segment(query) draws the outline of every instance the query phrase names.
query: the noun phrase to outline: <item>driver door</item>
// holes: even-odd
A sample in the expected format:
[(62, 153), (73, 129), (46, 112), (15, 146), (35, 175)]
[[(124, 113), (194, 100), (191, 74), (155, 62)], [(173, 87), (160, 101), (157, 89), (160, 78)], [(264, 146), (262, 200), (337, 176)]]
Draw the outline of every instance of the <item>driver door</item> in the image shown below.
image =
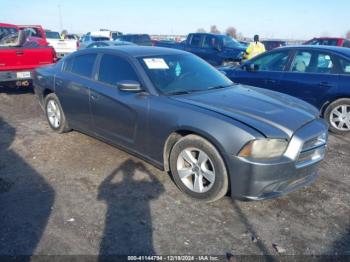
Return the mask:
[(115, 144), (124, 146), (134, 150), (143, 149), (145, 141), (144, 137), (147, 131), (147, 125), (149, 102), (149, 96), (144, 92), (132, 92), (122, 91), (117, 88), (117, 82), (128, 80), (140, 82), (139, 78), (134, 68), (128, 60), (120, 56), (112, 54), (102, 54), (99, 63), (99, 68), (95, 84), (90, 90), (90, 103), (93, 120), (94, 131), (96, 135)]
[[(239, 83), (268, 89), (273, 90), (278, 90), (283, 73), (287, 67), (290, 57), (290, 50), (280, 50), (277, 51), (266, 53), (255, 58), (249, 61), (242, 65), (240, 69), (235, 72), (236, 74), (232, 77), (233, 81)], [(249, 68), (254, 65), (254, 70)]]

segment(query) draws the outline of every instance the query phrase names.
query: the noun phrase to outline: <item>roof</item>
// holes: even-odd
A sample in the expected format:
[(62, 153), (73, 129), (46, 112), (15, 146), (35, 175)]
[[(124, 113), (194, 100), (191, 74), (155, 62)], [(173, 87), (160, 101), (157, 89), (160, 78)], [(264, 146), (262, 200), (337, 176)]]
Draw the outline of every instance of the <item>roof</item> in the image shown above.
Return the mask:
[(289, 46), (281, 47), (277, 50), (286, 49), (301, 49), (318, 50), (331, 51), (331, 52), (343, 55), (350, 57), (350, 48), (338, 47), (334, 46), (318, 45), (293, 45)]
[(310, 40), (319, 39), (329, 39), (329, 40), (333, 39), (342, 40), (347, 40), (345, 38), (339, 37), (316, 37)]
[[(156, 47), (138, 46), (136, 45), (123, 45), (121, 46), (115, 46), (103, 47), (99, 48), (98, 47), (98, 51), (106, 50), (109, 51), (113, 50), (117, 53), (123, 53), (129, 55), (133, 57), (154, 56), (165, 55), (183, 54), (187, 54), (187, 52), (175, 49), (170, 48)], [(97, 50), (97, 49), (84, 49), (80, 51), (77, 52), (88, 52), (87, 50), (91, 51), (92, 50)]]
[(7, 27), (14, 28), (18, 28), (18, 26), (16, 25), (4, 23), (0, 23), (0, 27)]

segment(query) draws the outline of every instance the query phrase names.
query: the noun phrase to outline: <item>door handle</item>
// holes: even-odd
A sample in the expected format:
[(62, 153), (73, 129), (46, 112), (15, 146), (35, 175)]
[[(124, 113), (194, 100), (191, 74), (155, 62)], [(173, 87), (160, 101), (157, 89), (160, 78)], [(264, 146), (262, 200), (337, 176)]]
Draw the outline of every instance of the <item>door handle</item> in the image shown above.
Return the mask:
[(327, 82), (321, 82), (320, 81), (319, 86), (324, 87), (333, 87), (333, 85), (331, 83)]
[(22, 51), (16, 51), (16, 55), (24, 55), (24, 52)]

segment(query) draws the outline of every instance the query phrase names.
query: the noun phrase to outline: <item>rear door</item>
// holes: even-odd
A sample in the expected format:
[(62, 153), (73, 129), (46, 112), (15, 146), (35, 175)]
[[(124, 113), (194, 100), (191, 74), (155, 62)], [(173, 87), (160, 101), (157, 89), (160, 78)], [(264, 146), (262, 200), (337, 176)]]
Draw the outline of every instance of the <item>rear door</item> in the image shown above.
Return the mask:
[[(140, 82), (140, 79), (135, 68), (127, 57), (105, 53), (100, 58), (98, 71), (95, 78), (97, 80), (91, 89), (90, 100), (94, 126), (94, 130), (97, 135), (114, 143), (122, 145), (132, 149), (141, 148), (145, 143), (144, 136), (146, 136), (148, 114), (149, 96), (144, 93), (137, 93), (122, 91), (117, 88), (117, 83), (121, 81), (128, 80), (136, 81)], [(142, 138), (137, 144), (136, 142), (137, 138)]]
[(222, 45), (222, 43), (219, 38), (213, 35), (204, 35), (203, 43), (200, 54), (198, 55), (201, 57), (209, 63), (215, 66), (219, 66), (221, 61), (221, 59), (219, 55), (220, 51), (219, 50)]
[[(241, 68), (234, 71), (232, 76), (228, 75), (234, 82), (255, 86), (272, 90), (279, 90), (280, 86), (280, 81), (282, 77), (283, 73), (287, 66), (289, 61), (290, 56), (290, 50), (281, 50), (277, 51), (266, 53), (255, 58), (250, 61), (242, 66)], [(254, 65), (255, 69), (253, 70), (249, 70), (249, 65)]]
[(91, 128), (91, 121), (92, 123), (89, 101), (90, 88), (93, 86), (92, 78), (97, 54), (92, 53), (90, 54), (75, 55), (65, 60), (61, 71), (55, 75), (55, 91), (59, 98), (68, 121), (72, 127), (88, 132)]
[(202, 48), (202, 44), (204, 37), (204, 35), (202, 34), (193, 34), (191, 35), (190, 35), (186, 46), (185, 49), (185, 50), (194, 54), (198, 56), (203, 58)]
[(337, 71), (335, 58), (334, 55), (326, 51), (322, 51), (303, 49), (298, 49), (293, 56), (293, 60), (288, 71), (283, 74), (280, 87), (277, 91), (279, 91), (302, 99), (312, 104), (320, 109), (327, 99), (328, 94), (337, 91), (339, 75)]

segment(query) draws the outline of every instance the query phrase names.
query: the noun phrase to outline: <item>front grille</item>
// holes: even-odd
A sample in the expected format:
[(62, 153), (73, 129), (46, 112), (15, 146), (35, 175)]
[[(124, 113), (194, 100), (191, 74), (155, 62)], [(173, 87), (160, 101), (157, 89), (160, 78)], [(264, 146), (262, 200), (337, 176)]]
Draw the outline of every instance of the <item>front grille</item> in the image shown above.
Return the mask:
[(296, 167), (299, 168), (305, 167), (316, 163), (320, 161), (324, 158), (326, 149), (327, 140), (328, 138), (327, 133), (324, 133), (320, 135), (305, 142), (304, 143), (296, 164)]

